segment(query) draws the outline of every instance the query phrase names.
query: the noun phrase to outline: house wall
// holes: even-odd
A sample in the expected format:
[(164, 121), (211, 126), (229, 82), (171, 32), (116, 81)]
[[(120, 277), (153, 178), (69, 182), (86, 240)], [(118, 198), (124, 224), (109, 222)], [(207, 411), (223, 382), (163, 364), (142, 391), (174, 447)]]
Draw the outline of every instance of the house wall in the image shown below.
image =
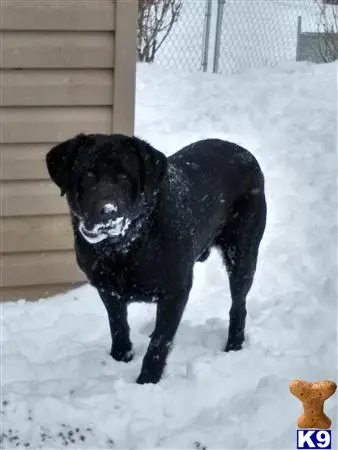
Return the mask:
[(0, 300), (33, 299), (58, 293), (84, 281), (84, 276), (76, 266), (71, 229), (65, 199), (60, 197), (58, 189), (49, 179), (45, 164), (45, 154), (54, 145), (80, 132), (117, 132), (133, 134), (134, 114), (137, 13), (137, 2), (125, 0), (70, 0), (66, 1), (44, 0), (0, 0), (0, 224)]

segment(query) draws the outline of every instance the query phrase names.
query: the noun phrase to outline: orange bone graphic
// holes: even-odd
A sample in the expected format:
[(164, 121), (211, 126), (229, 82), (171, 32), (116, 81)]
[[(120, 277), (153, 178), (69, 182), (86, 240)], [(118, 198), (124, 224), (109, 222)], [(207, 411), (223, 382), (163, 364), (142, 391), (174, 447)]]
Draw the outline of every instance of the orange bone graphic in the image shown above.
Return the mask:
[(289, 383), (289, 388), (291, 393), (303, 403), (304, 413), (298, 418), (297, 422), (298, 428), (307, 428), (328, 429), (331, 425), (331, 420), (324, 412), (324, 402), (335, 393), (337, 386), (335, 382), (326, 380), (311, 383), (302, 380), (294, 380)]

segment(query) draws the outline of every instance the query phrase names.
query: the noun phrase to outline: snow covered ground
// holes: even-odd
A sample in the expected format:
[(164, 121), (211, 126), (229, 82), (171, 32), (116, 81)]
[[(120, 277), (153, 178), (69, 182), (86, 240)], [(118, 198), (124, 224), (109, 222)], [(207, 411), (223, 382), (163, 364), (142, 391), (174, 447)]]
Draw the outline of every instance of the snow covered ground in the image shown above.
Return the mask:
[[(268, 207), (268, 224), (262, 244), (256, 278), (248, 299), (247, 339), (243, 351), (225, 354), (221, 350), (226, 340), (230, 302), (227, 280), (218, 255), (214, 252), (206, 263), (196, 265), (193, 290), (170, 357), (165, 376), (159, 384), (139, 386), (135, 382), (154, 322), (154, 307), (145, 305), (130, 306), (130, 321), (136, 353), (135, 360), (128, 364), (115, 362), (108, 355), (110, 340), (107, 320), (103, 306), (94, 290), (86, 286), (55, 299), (36, 302), (6, 303), (2, 305), (1, 391), (2, 448), (57, 448), (182, 449), (186, 448), (253, 449), (295, 449), (296, 420), (301, 411), (301, 403), (288, 392), (288, 382), (296, 377), (311, 381), (327, 378), (337, 380), (337, 191), (336, 187), (337, 89), (337, 64), (313, 65), (292, 63), (277, 69), (256, 70), (230, 77), (207, 74), (182, 75), (154, 66), (138, 65), (136, 133), (168, 154), (188, 143), (204, 137), (221, 137), (235, 141), (253, 151), (265, 172)], [(326, 403), (327, 414), (337, 423), (337, 394)]]

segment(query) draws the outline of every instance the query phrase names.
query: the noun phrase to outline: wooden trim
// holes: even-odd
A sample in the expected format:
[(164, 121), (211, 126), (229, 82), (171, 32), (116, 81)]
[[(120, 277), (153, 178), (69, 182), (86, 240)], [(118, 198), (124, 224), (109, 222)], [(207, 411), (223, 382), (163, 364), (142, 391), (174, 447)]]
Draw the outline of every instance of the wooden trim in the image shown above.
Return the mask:
[(116, 4), (115, 23), (115, 60), (114, 64), (115, 68), (114, 97), (114, 111), (112, 127), (112, 132), (117, 133), (123, 133), (129, 135), (133, 135), (134, 131), (135, 97), (136, 52), (137, 34), (138, 2), (127, 0), (115, 0)]

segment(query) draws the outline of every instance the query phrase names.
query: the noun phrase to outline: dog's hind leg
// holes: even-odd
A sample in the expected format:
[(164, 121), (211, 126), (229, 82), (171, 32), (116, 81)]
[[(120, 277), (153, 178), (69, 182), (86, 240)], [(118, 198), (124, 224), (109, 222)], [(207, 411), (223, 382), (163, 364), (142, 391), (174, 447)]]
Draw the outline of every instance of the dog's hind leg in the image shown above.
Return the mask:
[(251, 194), (243, 198), (236, 202), (232, 211), (232, 215), (226, 226), (216, 239), (215, 244), (221, 251), (228, 273), (232, 303), (229, 316), (229, 327), (228, 338), (225, 351), (236, 350), (240, 350), (244, 341), (245, 324), (246, 316), (246, 297), (252, 285), (256, 268), (258, 253), (261, 240), (264, 233), (266, 222), (266, 202), (263, 188), (260, 192)]

